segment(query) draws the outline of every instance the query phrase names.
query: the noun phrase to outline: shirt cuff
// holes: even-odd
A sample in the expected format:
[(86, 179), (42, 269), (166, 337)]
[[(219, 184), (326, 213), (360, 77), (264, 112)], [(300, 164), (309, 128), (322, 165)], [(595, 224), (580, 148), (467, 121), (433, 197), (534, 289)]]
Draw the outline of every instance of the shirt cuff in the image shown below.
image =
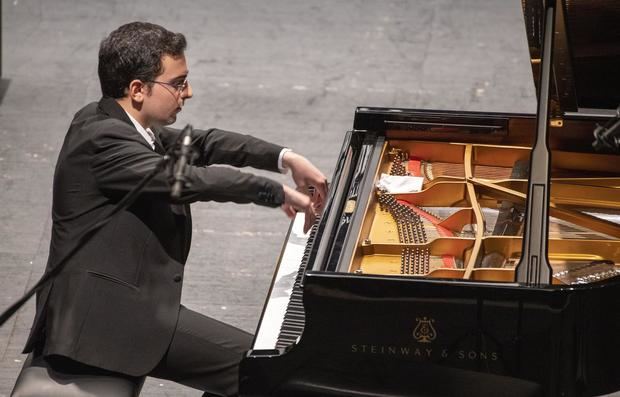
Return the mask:
[(281, 173), (285, 174), (288, 172), (288, 168), (283, 165), (283, 157), (285, 153), (290, 152), (293, 150), (289, 148), (283, 148), (280, 152), (278, 159), (278, 168)]

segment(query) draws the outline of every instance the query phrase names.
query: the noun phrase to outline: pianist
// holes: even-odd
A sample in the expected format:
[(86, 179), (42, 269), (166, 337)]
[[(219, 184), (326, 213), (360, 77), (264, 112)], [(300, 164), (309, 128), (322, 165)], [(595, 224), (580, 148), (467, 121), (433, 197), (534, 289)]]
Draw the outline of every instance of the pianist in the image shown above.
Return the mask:
[[(67, 373), (110, 374), (132, 378), (147, 375), (171, 380), (219, 396), (237, 396), (238, 363), (251, 341), (249, 334), (181, 306), (180, 301), (184, 266), (190, 245), (191, 225), (189, 207), (190, 202), (213, 200), (281, 207), (289, 217), (300, 209), (311, 222), (326, 196), (326, 177), (305, 158), (280, 146), (249, 136), (215, 129), (194, 131), (192, 144), (198, 155), (186, 174), (190, 184), (176, 201), (170, 198), (171, 183), (165, 174), (155, 177), (132, 206), (118, 214), (91, 239), (77, 250), (61, 273), (37, 295), (37, 309), (30, 336), (24, 350), (47, 362), (58, 371)], [(93, 222), (108, 211), (153, 168), (180, 132), (166, 126), (175, 121), (185, 102), (193, 95), (185, 54), (186, 38), (155, 24), (135, 22), (121, 26), (102, 41), (99, 52), (98, 74), (102, 91), (102, 100), (87, 105), (76, 113), (65, 138), (55, 169), (52, 217), (53, 223), (48, 268), (53, 268)], [(297, 189), (229, 167), (217, 167), (212, 164), (225, 164), (237, 167), (248, 166), (273, 171), (290, 170)], [(313, 194), (305, 194), (311, 186)]]

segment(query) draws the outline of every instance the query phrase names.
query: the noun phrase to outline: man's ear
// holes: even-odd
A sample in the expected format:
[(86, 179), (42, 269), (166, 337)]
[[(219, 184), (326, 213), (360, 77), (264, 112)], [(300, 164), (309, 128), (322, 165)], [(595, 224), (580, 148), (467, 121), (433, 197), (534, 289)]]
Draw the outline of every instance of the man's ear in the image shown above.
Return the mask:
[(138, 103), (142, 103), (146, 94), (148, 89), (147, 85), (140, 80), (134, 79), (129, 83), (128, 90), (128, 97), (133, 101)]

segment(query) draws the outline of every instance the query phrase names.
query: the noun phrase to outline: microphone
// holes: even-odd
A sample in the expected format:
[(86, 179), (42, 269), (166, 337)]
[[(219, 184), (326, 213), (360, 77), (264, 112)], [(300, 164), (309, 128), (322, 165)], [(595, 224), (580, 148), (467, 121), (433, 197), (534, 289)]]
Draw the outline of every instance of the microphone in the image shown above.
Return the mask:
[(174, 180), (171, 192), (171, 197), (175, 199), (179, 198), (186, 181), (185, 170), (190, 161), (191, 151), (191, 143), (192, 139), (191, 137), (193, 128), (189, 123), (182, 131), (179, 138), (180, 140), (180, 148), (178, 157), (174, 167), (174, 171), (173, 178)]

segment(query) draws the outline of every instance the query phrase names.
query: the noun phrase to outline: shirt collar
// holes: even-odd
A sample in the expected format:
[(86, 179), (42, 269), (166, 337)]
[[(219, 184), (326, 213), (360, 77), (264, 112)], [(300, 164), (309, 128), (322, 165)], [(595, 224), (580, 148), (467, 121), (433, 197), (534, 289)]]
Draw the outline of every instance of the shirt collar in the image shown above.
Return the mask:
[(145, 128), (133, 117), (129, 113), (125, 111), (125, 112), (137, 130), (144, 138), (154, 151), (155, 147), (155, 138), (154, 134), (150, 128)]

